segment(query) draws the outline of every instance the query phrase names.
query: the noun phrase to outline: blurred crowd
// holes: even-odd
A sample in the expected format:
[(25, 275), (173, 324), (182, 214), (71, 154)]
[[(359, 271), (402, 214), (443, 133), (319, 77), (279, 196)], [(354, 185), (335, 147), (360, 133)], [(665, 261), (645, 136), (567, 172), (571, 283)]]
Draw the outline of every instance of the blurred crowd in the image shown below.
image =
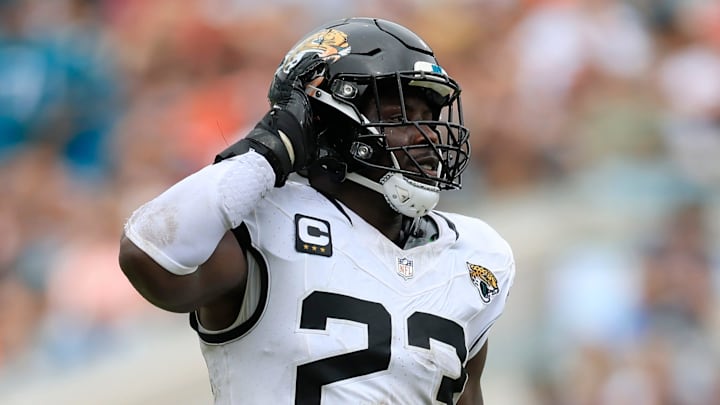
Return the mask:
[(317, 1), (311, 6), (302, 1), (196, 0), (0, 0), (0, 255), (0, 380), (22, 368), (77, 366), (108, 351), (116, 338), (158, 314), (132, 290), (117, 266), (117, 246), (123, 222), (134, 208), (177, 180), (211, 161), (214, 154), (244, 134), (267, 109), (266, 92), (274, 70), (286, 51), (306, 32), (330, 19), (354, 15), (370, 15), (391, 19), (412, 28), (432, 45), (442, 65), (462, 85), (465, 120), (472, 130), (473, 160), (462, 191), (446, 199), (445, 206), (482, 217), (499, 206), (517, 208), (512, 225), (498, 226), (517, 252), (518, 278), (508, 309), (516, 336), (496, 344), (534, 404), (550, 405), (658, 404), (697, 405), (720, 403), (720, 125), (720, 3), (716, 0), (587, 0)]

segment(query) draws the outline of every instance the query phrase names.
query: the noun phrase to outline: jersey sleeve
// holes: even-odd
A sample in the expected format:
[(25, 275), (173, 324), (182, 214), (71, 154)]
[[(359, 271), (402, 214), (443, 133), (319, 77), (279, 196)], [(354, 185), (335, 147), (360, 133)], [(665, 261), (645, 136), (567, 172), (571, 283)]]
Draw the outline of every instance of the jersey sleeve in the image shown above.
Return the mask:
[(510, 262), (503, 268), (493, 272), (497, 278), (498, 288), (497, 294), (492, 297), (490, 301), (484, 309), (477, 314), (477, 322), (485, 327), (469, 348), (468, 358), (472, 358), (477, 354), (488, 339), (489, 331), (503, 312), (514, 280), (515, 272), (515, 263), (511, 255)]
[(457, 214), (443, 213), (454, 223), (458, 237), (458, 248), (465, 268), (461, 270), (466, 278), (469, 273), (469, 281), (475, 290), (472, 295), (478, 307), (475, 316), (469, 321), (468, 330), (471, 335), (467, 337), (469, 342), (468, 351), (468, 358), (475, 356), (487, 340), (489, 331), (504, 311), (509, 293), (513, 284), (515, 275), (515, 262), (512, 250), (508, 242), (494, 229), (482, 220)]

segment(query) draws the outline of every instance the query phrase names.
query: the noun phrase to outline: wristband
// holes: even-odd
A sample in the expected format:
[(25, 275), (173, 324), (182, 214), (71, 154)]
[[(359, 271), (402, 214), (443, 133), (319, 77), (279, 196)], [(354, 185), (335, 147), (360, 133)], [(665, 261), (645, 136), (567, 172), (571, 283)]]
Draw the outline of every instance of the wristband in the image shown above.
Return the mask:
[(169, 272), (179, 275), (190, 274), (209, 258), (227, 230), (237, 227), (248, 217), (265, 194), (274, 187), (275, 177), (273, 169), (264, 157), (253, 151), (235, 156), (206, 167), (180, 181), (154, 199), (137, 209), (125, 224), (125, 236)]

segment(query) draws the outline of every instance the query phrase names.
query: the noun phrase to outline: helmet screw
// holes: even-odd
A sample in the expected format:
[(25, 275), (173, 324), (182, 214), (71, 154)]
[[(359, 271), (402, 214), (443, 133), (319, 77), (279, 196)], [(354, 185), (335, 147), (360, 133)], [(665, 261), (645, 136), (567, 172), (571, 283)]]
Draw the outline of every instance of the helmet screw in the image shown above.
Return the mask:
[(371, 158), (373, 153), (373, 149), (369, 145), (355, 141), (351, 146), (350, 151), (352, 155), (359, 159), (365, 160)]
[(366, 145), (362, 145), (358, 147), (357, 153), (358, 157), (364, 159), (370, 157), (371, 152), (369, 147)]

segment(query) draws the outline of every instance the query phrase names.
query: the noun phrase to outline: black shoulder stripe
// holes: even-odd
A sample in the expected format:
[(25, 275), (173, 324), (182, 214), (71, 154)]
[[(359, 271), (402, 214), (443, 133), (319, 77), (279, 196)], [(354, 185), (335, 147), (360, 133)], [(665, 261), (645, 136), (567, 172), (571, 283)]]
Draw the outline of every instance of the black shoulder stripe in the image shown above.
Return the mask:
[(251, 240), (249, 232), (245, 223), (241, 223), (239, 226), (231, 230), (231, 231), (242, 248), (246, 253), (251, 246)]
[(456, 227), (455, 224), (446, 217), (445, 216), (438, 213), (439, 212), (433, 212), (445, 220), (450, 228), (456, 235), (456, 241), (459, 237), (459, 232), (458, 232)]
[(247, 254), (252, 255), (260, 266), (261, 288), (261, 293), (258, 304), (252, 315), (238, 326), (223, 333), (204, 333), (200, 331), (196, 312), (190, 312), (189, 317), (190, 325), (198, 334), (201, 340), (209, 344), (222, 344), (236, 339), (242, 336), (250, 330), (258, 321), (266, 306), (268, 295), (268, 268), (259, 251), (252, 246), (249, 232), (244, 223), (232, 230), (239, 244)]
[(344, 209), (336, 199), (330, 195), (322, 191), (318, 190), (317, 190), (320, 194), (327, 198), (348, 220), (352, 226), (352, 221), (350, 217)]
[(484, 338), (490, 329), (492, 325), (491, 323), (480, 335), (477, 339), (473, 342), (468, 351), (468, 353), (472, 352), (480, 341)]

